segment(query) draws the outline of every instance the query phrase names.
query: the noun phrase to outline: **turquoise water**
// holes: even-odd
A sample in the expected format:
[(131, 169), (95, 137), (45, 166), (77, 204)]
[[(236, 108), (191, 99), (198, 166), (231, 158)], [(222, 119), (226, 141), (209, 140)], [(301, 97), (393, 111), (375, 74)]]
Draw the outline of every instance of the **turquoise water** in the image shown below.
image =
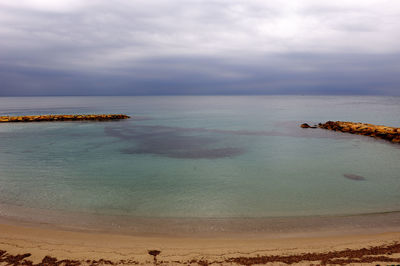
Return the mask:
[[(106, 122), (16, 123), (0, 125), (0, 204), (57, 211), (76, 211), (90, 214), (121, 215), (136, 217), (197, 217), (201, 218), (248, 217), (274, 217), (368, 213), (400, 211), (400, 146), (365, 137), (327, 131), (320, 129), (301, 129), (298, 125), (304, 122), (314, 123), (336, 120), (365, 122), (400, 127), (400, 97), (274, 96), (174, 96), (154, 97), (56, 97), (34, 98), (0, 98), (0, 115), (66, 114), (79, 113), (123, 113), (133, 116), (129, 120)], [(365, 177), (364, 182), (346, 179), (343, 174), (355, 174)]]

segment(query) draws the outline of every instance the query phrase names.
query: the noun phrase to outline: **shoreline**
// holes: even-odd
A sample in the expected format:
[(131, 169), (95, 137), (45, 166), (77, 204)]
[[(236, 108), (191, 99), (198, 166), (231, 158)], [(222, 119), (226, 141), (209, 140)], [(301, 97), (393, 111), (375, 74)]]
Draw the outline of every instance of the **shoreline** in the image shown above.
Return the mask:
[[(153, 249), (161, 252), (156, 258), (159, 263), (165, 265), (226, 265), (242, 265), (247, 263), (285, 262), (296, 263), (300, 265), (307, 265), (311, 262), (318, 263), (325, 259), (332, 262), (350, 258), (354, 260), (367, 261), (376, 263), (383, 262), (398, 262), (400, 252), (400, 231), (395, 231), (383, 233), (351, 234), (336, 236), (315, 237), (311, 236), (282, 238), (278, 239), (263, 237), (259, 238), (243, 237), (209, 237), (205, 238), (185, 237), (128, 236), (115, 234), (79, 232), (4, 224), (0, 221), (0, 262), (6, 258), (23, 261), (28, 260), (35, 264), (41, 264), (46, 257), (50, 265), (56, 265), (57, 261), (65, 260), (71, 262), (71, 265), (145, 265), (154, 264), (154, 257), (148, 253)], [(371, 256), (371, 252), (375, 257)]]
[(319, 237), (349, 234), (384, 233), (391, 231), (400, 231), (400, 211), (345, 215), (316, 215), (312, 216), (262, 217), (213, 218), (175, 217), (137, 217), (126, 215), (106, 215), (90, 213), (40, 209), (0, 204), (0, 224), (4, 224), (48, 229), (95, 233), (118, 234), (147, 237), (152, 236), (168, 237), (172, 236), (205, 238), (210, 237), (241, 237), (264, 238), (279, 238), (312, 236)]

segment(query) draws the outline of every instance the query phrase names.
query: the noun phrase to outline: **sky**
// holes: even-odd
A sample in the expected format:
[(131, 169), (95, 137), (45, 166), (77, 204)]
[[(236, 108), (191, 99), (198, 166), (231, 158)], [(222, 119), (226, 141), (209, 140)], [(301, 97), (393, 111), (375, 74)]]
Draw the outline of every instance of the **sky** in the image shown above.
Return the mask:
[(264, 0), (60, 0), (0, 0), (0, 96), (115, 95), (222, 95), (240, 94), (255, 95), (261, 94), (400, 95), (400, 0), (337, 0), (333, 1), (307, 0), (298, 1)]

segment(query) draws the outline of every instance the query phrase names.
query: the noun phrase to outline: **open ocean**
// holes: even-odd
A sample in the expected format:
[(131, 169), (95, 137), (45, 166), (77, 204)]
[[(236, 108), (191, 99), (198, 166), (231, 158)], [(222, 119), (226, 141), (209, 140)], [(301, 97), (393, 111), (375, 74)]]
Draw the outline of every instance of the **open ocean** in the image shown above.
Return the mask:
[[(339, 216), (392, 212), (400, 211), (400, 146), (382, 140), (318, 129), (301, 129), (299, 125), (305, 122), (312, 124), (333, 120), (363, 122), (400, 127), (400, 97), (320, 96), (153, 96), (149, 97), (48, 97), (0, 98), (0, 115), (77, 114), (123, 113), (133, 117), (127, 120), (104, 122), (68, 122), (8, 123), (0, 124), (0, 215), (11, 218), (17, 215), (21, 219), (35, 212), (77, 213), (99, 217), (167, 218), (251, 218)], [(350, 180), (343, 175), (362, 175), (366, 180)]]

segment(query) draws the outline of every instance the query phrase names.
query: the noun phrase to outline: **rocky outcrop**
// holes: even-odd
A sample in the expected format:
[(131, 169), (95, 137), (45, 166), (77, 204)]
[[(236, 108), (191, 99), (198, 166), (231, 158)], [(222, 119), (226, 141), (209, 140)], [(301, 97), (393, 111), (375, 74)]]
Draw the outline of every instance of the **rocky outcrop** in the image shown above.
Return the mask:
[(47, 115), (25, 116), (0, 116), (0, 123), (11, 122), (32, 122), (53, 121), (100, 121), (111, 120), (126, 119), (131, 117), (123, 114), (86, 114), (84, 115)]
[(332, 121), (328, 121), (328, 122), (318, 125), (319, 128), (337, 131), (348, 133), (368, 136), (383, 139), (390, 141), (394, 143), (400, 143), (400, 128), (390, 127), (379, 125), (368, 124), (362, 123), (349, 122), (337, 121), (336, 122)]
[(317, 126), (313, 125), (315, 126), (312, 126), (308, 125), (310, 124), (304, 123), (300, 125), (302, 126), (300, 127), (305, 128), (317, 128)]
[(308, 123), (303, 123), (302, 125), (301, 123), (301, 128), (310, 128), (310, 125), (306, 124)]

